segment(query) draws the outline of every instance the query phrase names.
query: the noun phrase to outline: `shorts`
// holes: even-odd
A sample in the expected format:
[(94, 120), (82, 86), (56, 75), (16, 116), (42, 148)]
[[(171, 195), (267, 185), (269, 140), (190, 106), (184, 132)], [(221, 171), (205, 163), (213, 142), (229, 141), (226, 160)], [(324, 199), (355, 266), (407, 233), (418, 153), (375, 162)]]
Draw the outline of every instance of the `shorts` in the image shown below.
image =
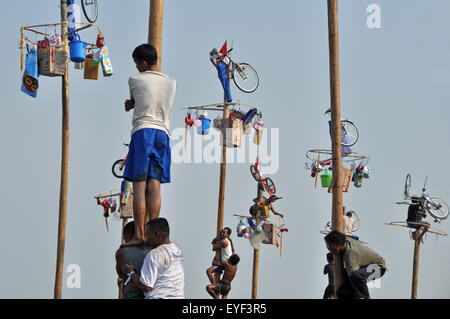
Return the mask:
[(222, 280), (220, 280), (218, 284), (215, 285), (214, 291), (217, 293), (218, 293), (223, 296), (227, 296), (229, 292), (231, 289), (231, 285), (230, 283), (226, 283)]
[(224, 267), (222, 266), (213, 266), (213, 271), (214, 273), (218, 273), (220, 274), (224, 271)]
[(124, 179), (128, 181), (135, 182), (147, 181), (153, 178), (158, 180), (162, 183), (170, 183), (170, 172), (171, 158), (170, 139), (166, 132), (157, 129), (149, 128), (144, 128), (135, 132), (132, 136), (125, 166), (124, 175)]
[(145, 299), (145, 297), (143, 293), (127, 293), (123, 295), (123, 299)]

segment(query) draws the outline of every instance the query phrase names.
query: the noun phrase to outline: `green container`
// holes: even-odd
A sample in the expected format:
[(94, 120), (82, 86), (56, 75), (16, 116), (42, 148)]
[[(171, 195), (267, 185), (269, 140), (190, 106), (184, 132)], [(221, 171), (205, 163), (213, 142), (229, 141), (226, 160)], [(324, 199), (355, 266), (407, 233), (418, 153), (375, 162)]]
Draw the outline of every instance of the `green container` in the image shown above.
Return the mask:
[(326, 168), (324, 172), (320, 177), (321, 179), (321, 183), (323, 188), (327, 188), (330, 187), (332, 179), (332, 176)]

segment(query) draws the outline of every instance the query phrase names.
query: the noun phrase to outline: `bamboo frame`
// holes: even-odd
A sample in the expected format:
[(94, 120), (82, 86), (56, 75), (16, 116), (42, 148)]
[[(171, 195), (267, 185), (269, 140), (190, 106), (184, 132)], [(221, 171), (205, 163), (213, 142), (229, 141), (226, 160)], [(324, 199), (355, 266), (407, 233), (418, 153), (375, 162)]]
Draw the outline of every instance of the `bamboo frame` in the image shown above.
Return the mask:
[[(21, 26), (20, 33), (21, 31), (21, 44), (20, 48), (21, 52), (20, 65), (20, 71), (23, 72), (24, 61), (24, 57), (25, 41), (27, 41), (32, 44), (37, 44), (25, 36), (25, 31), (31, 32), (45, 36), (49, 36), (50, 33), (41, 32), (33, 29), (36, 28), (49, 27), (53, 27), (67, 25), (69, 24), (66, 22), (62, 22), (60, 23), (44, 24), (28, 26)], [(69, 32), (66, 32), (67, 36), (69, 34), (78, 32), (94, 26), (96, 27), (99, 33), (101, 33), (100, 28), (95, 23), (91, 23), (79, 22), (78, 24), (84, 25), (84, 26)], [(86, 42), (90, 47), (92, 49), (97, 48), (96, 44)]]
[[(404, 227), (405, 228), (414, 229), (407, 225), (408, 223), (404, 221), (393, 221), (395, 222), (385, 223), (385, 225), (392, 226)], [(441, 230), (430, 226), (427, 232), (442, 236), (447, 236), (449, 235), (445, 232)], [(419, 226), (429, 226), (429, 225), (422, 223), (408, 222), (411, 224), (416, 224)]]
[[(364, 160), (368, 161), (370, 158), (369, 156), (359, 153), (355, 152), (351, 152), (342, 157), (342, 162), (360, 161)], [(323, 149), (311, 149), (313, 150), (308, 150), (306, 153), (306, 158), (309, 160), (316, 160), (308, 153), (319, 154), (324, 154), (333, 156), (331, 150)], [(327, 161), (332, 160), (332, 156), (329, 158), (322, 161)]]

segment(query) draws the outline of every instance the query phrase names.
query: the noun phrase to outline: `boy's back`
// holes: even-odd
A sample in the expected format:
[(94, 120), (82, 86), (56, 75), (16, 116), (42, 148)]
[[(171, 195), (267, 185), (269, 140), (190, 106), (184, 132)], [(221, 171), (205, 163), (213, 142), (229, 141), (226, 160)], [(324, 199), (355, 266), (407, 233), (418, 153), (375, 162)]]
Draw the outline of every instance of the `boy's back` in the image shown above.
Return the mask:
[(170, 78), (166, 75), (159, 72), (151, 71), (146, 71), (129, 77), (130, 98), (134, 100), (134, 107), (132, 123), (133, 127), (131, 135), (142, 128), (152, 128), (164, 131), (170, 136), (170, 122), (173, 104), (176, 88), (176, 81)]

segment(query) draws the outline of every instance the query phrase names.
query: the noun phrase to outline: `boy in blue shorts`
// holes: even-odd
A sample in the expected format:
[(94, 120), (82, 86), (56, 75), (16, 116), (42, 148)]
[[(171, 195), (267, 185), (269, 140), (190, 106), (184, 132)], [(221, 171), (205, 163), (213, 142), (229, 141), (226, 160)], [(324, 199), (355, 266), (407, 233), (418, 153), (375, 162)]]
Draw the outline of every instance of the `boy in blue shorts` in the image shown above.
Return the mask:
[(123, 178), (133, 183), (134, 196), (133, 201), (133, 216), (135, 224), (135, 235), (125, 246), (140, 245), (144, 243), (144, 235), (145, 215), (148, 214), (151, 220), (159, 217), (161, 205), (160, 190), (160, 183), (170, 183), (171, 150), (169, 137), (171, 133), (169, 129), (173, 103), (176, 89), (176, 81), (164, 74), (156, 71), (157, 53), (155, 48), (149, 44), (142, 44), (134, 49), (132, 56), (139, 73), (129, 77), (130, 98), (124, 102), (126, 112), (133, 110), (131, 141)]

